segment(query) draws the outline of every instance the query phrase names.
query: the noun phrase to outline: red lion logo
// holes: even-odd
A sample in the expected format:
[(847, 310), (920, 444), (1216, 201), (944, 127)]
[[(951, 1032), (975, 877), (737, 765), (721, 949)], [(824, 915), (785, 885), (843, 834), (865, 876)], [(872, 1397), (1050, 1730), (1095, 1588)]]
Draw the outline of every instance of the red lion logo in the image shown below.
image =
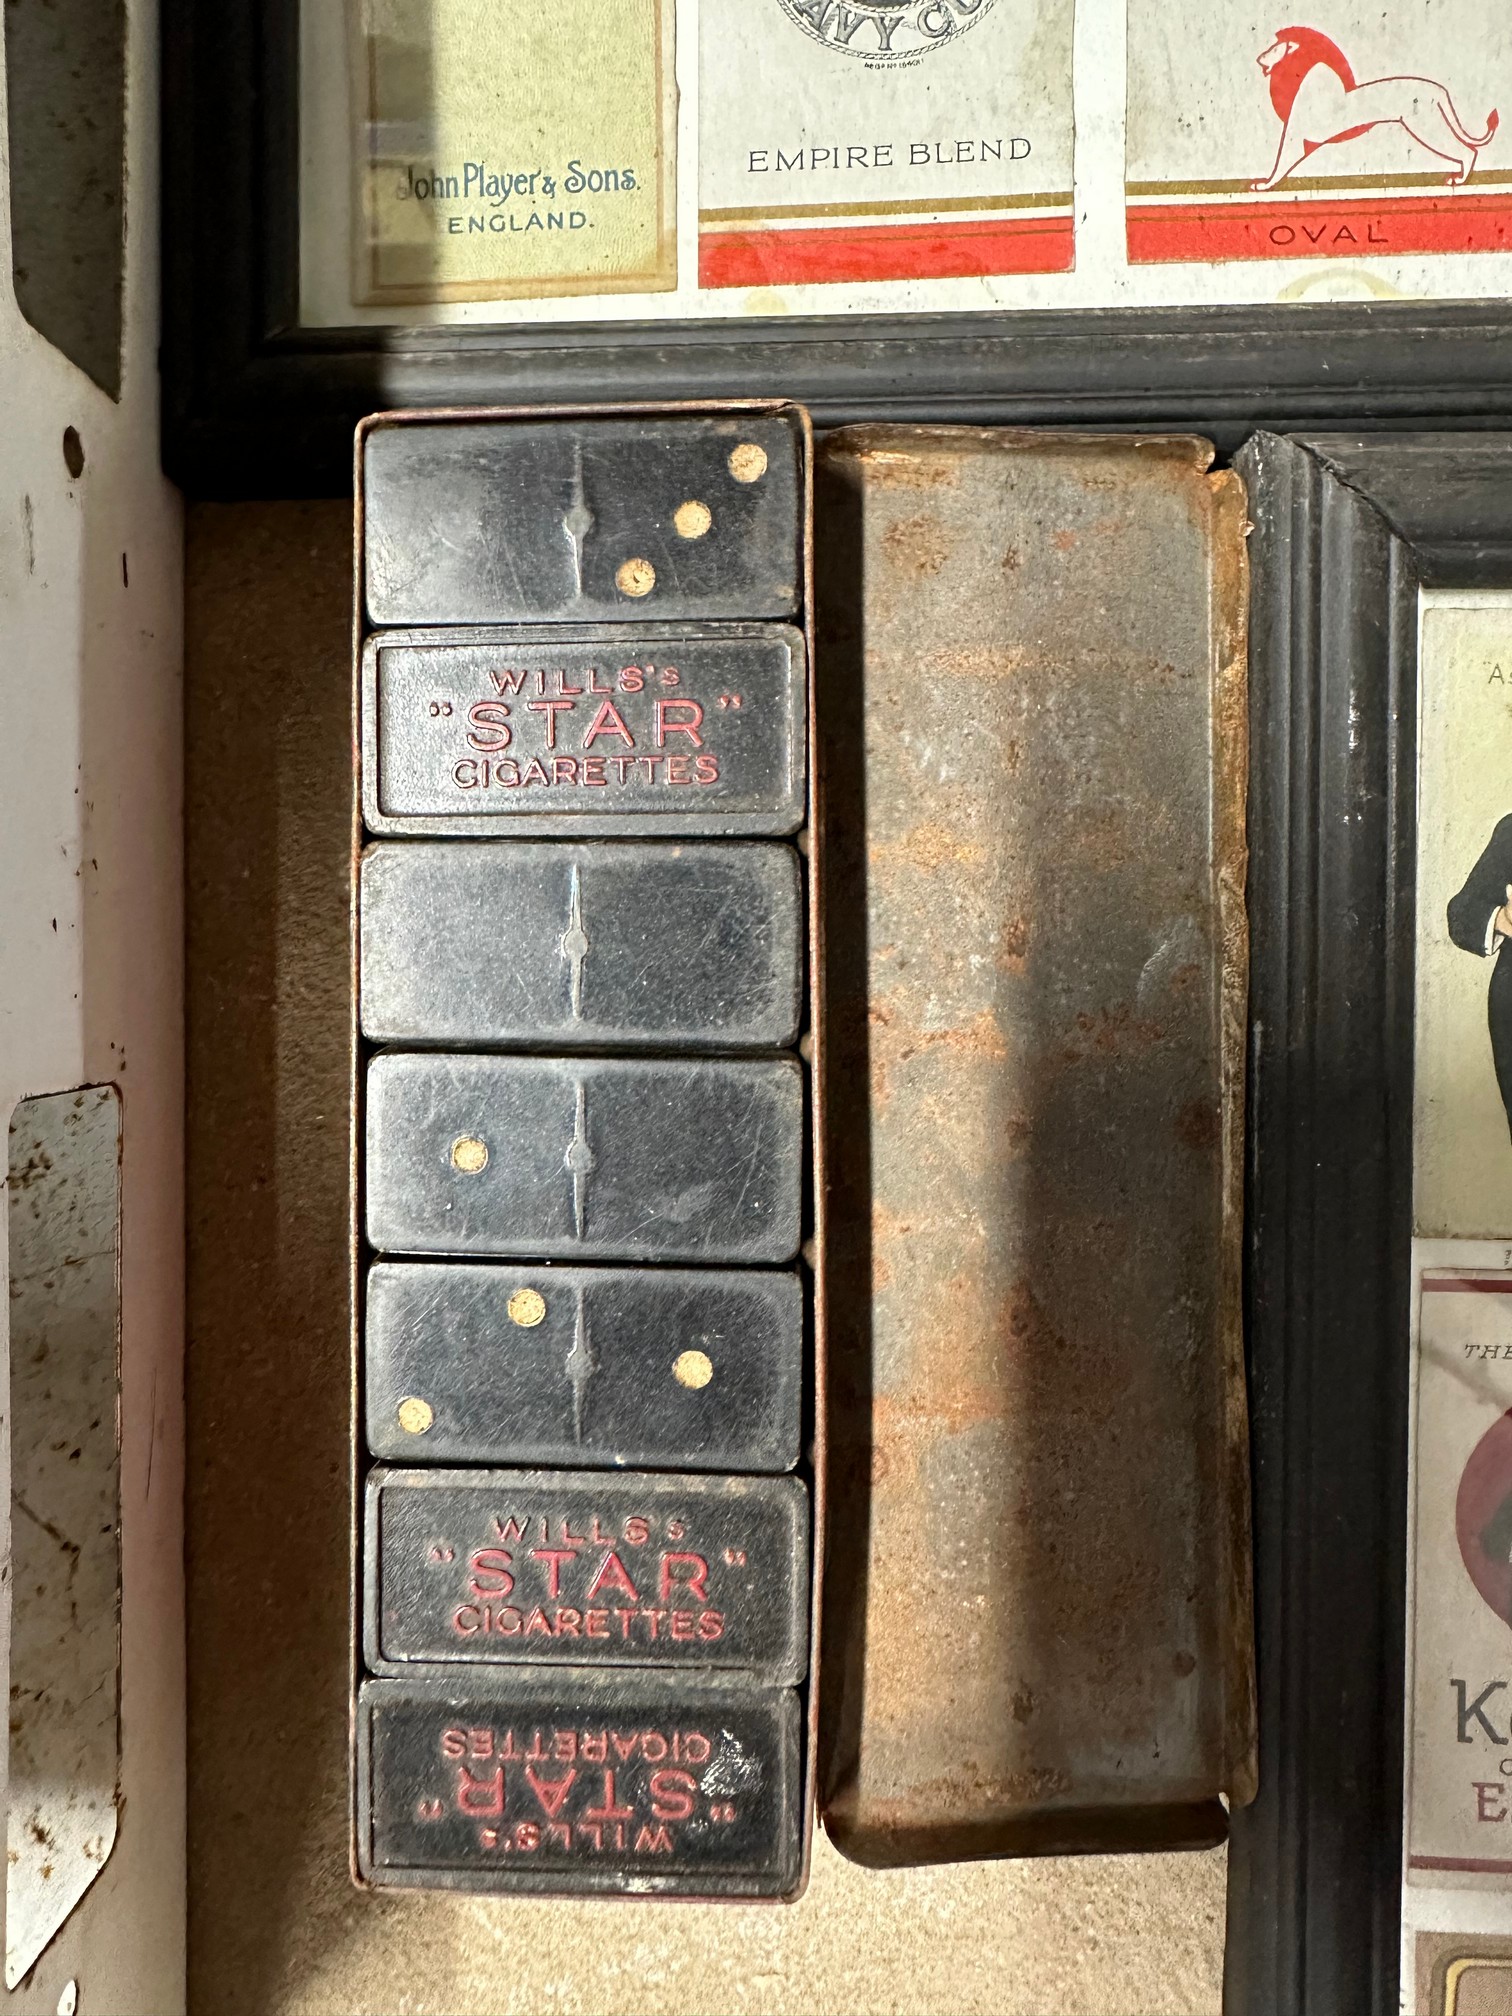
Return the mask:
[(1459, 118), (1446, 87), (1430, 79), (1413, 76), (1388, 76), (1358, 84), (1348, 61), (1336, 44), (1316, 29), (1294, 26), (1279, 30), (1276, 41), (1256, 59), (1269, 80), (1271, 101), (1283, 128), (1274, 165), (1267, 177), (1250, 185), (1257, 191), (1273, 189), (1319, 148), (1356, 137), (1378, 126), (1396, 124), (1424, 147), (1452, 164), (1447, 183), (1457, 186), (1469, 179), (1479, 152), (1489, 144), (1499, 125), (1497, 111), (1490, 111), (1484, 133), (1473, 136)]

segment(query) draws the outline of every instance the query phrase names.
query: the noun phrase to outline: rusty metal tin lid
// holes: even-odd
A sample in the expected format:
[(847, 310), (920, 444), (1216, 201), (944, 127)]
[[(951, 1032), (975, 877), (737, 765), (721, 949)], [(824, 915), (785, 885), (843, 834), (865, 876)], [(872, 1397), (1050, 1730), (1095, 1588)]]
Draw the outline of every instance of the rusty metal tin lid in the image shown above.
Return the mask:
[(1212, 1842), (1254, 1781), (1246, 1450), (1239, 1300), (1245, 924), (1244, 498), (1236, 476), (1210, 473), (1207, 444), (880, 426), (830, 436), (819, 467), (818, 724), (827, 852), (828, 1232), (832, 1502), (821, 1684), (821, 1795), (827, 1827), (846, 1854), (872, 1864)]

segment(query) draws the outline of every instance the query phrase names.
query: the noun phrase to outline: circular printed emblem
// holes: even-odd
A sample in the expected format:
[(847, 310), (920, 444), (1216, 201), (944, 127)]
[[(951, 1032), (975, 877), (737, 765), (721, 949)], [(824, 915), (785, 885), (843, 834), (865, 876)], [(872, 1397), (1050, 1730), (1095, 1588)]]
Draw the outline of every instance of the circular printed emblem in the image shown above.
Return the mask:
[(1509, 1410), (1490, 1427), (1472, 1451), (1461, 1476), (1456, 1499), (1456, 1534), (1463, 1563), (1480, 1596), (1502, 1621), (1512, 1624), (1512, 1414)]
[(945, 47), (988, 14), (996, 0), (778, 0), (786, 14), (812, 38), (833, 49), (875, 64), (916, 59), (920, 54)]

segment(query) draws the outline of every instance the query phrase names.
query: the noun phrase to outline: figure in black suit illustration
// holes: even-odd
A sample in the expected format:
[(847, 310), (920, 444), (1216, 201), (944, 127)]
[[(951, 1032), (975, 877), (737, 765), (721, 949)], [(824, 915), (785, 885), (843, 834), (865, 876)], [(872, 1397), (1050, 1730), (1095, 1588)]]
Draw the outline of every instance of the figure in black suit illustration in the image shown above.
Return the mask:
[(1511, 814), (1499, 820), (1486, 847), (1463, 886), (1448, 905), (1448, 927), (1451, 940), (1463, 950), (1494, 960), (1488, 995), (1488, 1017), (1493, 1059), (1499, 1091), (1512, 1129), (1512, 956), (1505, 950), (1512, 941), (1512, 818)]

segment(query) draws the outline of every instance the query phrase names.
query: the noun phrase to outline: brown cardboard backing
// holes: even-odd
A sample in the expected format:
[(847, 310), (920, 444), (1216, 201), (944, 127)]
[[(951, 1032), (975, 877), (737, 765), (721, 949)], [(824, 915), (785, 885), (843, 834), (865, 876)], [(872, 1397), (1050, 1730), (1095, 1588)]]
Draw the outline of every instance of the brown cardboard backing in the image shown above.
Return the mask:
[(195, 2016), (347, 2016), (404, 2006), (429, 2016), (691, 2016), (738, 2006), (754, 2016), (916, 2016), (921, 2008), (1011, 2016), (1218, 2016), (1223, 1955), (1224, 1853), (989, 1862), (876, 1874), (843, 1860), (821, 1833), (805, 1898), (792, 1910), (495, 1899), (361, 1892), (348, 1877), (349, 1289), (345, 1104), (349, 1078), (351, 500), (193, 506), (188, 516), (186, 747), (189, 1342), (187, 1480), (190, 2007)]

